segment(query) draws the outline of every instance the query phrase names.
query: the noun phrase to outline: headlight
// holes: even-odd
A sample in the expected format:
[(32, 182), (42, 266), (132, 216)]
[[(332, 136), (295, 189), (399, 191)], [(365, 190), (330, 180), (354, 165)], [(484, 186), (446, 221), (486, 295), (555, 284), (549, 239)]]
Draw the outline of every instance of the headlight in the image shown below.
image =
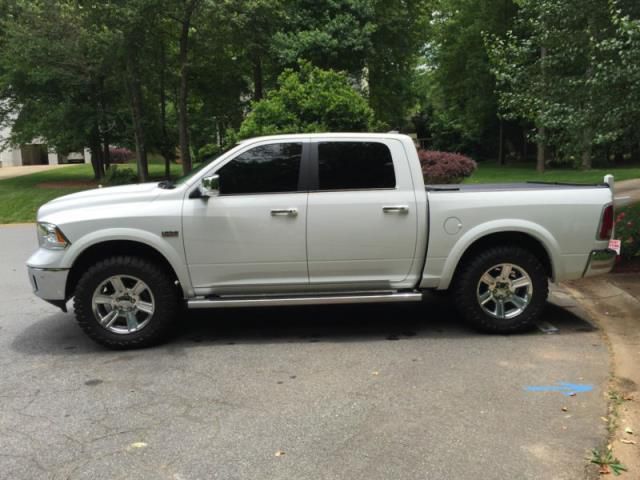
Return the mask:
[(66, 248), (70, 243), (58, 227), (49, 223), (38, 223), (37, 225), (38, 239), (40, 247), (55, 250), (61, 250)]

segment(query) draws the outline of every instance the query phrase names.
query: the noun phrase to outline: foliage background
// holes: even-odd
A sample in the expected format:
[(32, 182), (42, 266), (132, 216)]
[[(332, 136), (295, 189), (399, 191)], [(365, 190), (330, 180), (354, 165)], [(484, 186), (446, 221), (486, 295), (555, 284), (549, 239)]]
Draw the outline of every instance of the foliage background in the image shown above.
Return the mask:
[(640, 164), (640, 2), (631, 0), (286, 0), (0, 0), (0, 123), (13, 126), (11, 144), (27, 143), (39, 138), (61, 153), (91, 148), (95, 178), (101, 178), (111, 163), (110, 146), (130, 149), (135, 154), (138, 178), (148, 178), (150, 154), (163, 156), (166, 177), (178, 160), (183, 171), (240, 137), (268, 132), (338, 130), (397, 130), (415, 133), (424, 148), (461, 153), (480, 161), (527, 165), (535, 160), (539, 171), (556, 166), (586, 168)]

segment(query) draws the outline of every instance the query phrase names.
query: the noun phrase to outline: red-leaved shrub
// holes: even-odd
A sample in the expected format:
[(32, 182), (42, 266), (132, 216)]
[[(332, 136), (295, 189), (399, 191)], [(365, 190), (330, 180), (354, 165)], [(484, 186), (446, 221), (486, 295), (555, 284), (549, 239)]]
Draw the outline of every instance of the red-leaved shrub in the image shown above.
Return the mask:
[(465, 177), (469, 177), (477, 168), (476, 162), (470, 158), (460, 154), (438, 151), (434, 151), (419, 149), (418, 153), (424, 176), (426, 183), (437, 184), (441, 184), (460, 183)]
[(629, 260), (640, 255), (640, 204), (628, 207), (623, 207), (616, 217), (615, 236), (621, 240), (621, 256), (625, 259)]
[(111, 161), (111, 163), (118, 164), (124, 164), (129, 162), (133, 157), (132, 151), (126, 148), (114, 147), (110, 147), (109, 150)]

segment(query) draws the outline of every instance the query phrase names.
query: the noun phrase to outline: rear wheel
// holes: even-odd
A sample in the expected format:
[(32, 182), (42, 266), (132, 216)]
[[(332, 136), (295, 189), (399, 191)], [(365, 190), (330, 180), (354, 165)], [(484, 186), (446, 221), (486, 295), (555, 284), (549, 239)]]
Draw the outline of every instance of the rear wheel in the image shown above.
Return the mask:
[(117, 349), (140, 348), (156, 344), (165, 339), (171, 328), (179, 306), (178, 294), (171, 277), (161, 268), (146, 259), (127, 256), (117, 256), (100, 261), (86, 271), (77, 284), (74, 304), (77, 321), (81, 327), (93, 340), (107, 347)]
[(501, 246), (491, 248), (466, 262), (461, 268), (453, 288), (457, 308), (466, 320), (477, 329), (492, 333), (514, 333), (530, 329), (541, 314), (548, 295), (548, 283), (545, 268), (539, 259), (529, 251), (518, 247)]

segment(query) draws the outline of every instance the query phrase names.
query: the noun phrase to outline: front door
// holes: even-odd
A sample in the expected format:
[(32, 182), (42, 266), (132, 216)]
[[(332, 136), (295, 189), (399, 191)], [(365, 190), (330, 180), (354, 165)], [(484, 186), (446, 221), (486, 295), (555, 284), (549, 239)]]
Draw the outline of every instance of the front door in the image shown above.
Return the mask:
[(275, 142), (252, 147), (223, 164), (215, 173), (220, 176), (220, 195), (216, 197), (186, 199), (183, 214), (183, 228), (186, 254), (192, 282), (198, 294), (251, 293), (285, 292), (306, 289), (308, 284), (308, 274), (306, 252), (306, 222), (308, 193), (299, 190), (303, 142)]
[(417, 220), (415, 192), (406, 158), (401, 142), (390, 140), (365, 142), (338, 139), (315, 143), (313, 149), (317, 167), (317, 184), (309, 194), (307, 238), (310, 284), (315, 290), (319, 287), (329, 290), (387, 289), (404, 280), (411, 270), (416, 248)]

